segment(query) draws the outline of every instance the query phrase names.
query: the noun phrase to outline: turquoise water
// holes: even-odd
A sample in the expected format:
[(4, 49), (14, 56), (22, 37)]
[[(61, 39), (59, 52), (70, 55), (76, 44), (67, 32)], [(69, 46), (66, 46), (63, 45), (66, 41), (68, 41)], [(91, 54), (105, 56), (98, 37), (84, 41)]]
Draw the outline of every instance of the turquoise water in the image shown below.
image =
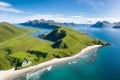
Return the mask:
[[(92, 36), (92, 37), (96, 38), (109, 42), (113, 44), (110, 48), (110, 46), (99, 48), (101, 49), (97, 50), (97, 55), (94, 50), (90, 51), (88, 54), (83, 56), (78, 59), (72, 61), (59, 64), (55, 65), (52, 66), (52, 69), (44, 68), (44, 69), (29, 73), (22, 76), (14, 80), (120, 80), (120, 47), (120, 39), (119, 34), (120, 36), (120, 30), (118, 29), (103, 29), (87, 28), (83, 27), (79, 28), (77, 26), (76, 30), (81, 31), (88, 33), (88, 35)], [(95, 54), (96, 56), (95, 60), (92, 60), (92, 59)]]

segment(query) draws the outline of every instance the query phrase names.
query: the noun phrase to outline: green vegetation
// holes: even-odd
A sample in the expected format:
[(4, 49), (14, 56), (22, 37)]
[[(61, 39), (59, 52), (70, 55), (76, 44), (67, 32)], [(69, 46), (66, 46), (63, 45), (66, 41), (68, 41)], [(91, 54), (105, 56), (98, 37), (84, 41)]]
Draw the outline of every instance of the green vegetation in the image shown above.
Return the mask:
[(80, 46), (84, 45), (82, 46), (88, 46), (96, 44), (103, 44), (101, 45), (105, 44), (101, 41), (96, 39), (94, 39), (90, 37), (84, 33), (80, 32), (78, 32), (70, 28), (60, 27), (59, 28), (44, 36), (44, 38), (50, 40), (54, 42), (52, 45), (52, 47), (57, 48), (63, 48), (63, 49), (67, 48), (71, 48)]
[[(13, 35), (18, 33), (19, 30), (19, 34), (9, 38), (9, 40), (8, 40), (4, 38), (0, 44), (0, 70), (9, 69), (13, 67), (17, 67), (18, 69), (23, 68), (21, 65), (25, 58), (26, 58), (32, 62), (31, 66), (32, 65), (33, 65), (56, 58), (67, 57), (75, 54), (81, 50), (82, 49), (88, 46), (96, 44), (103, 44), (105, 43), (99, 40), (95, 39), (94, 39), (88, 36), (84, 33), (78, 32), (72, 29), (68, 28), (60, 27), (47, 34), (44, 35), (44, 38), (52, 41), (42, 40), (44, 39), (38, 39), (31, 36), (28, 36), (28, 33), (34, 32), (37, 30), (29, 29), (17, 28), (13, 26), (10, 27), (14, 29), (16, 29)], [(3, 35), (7, 34), (10, 31), (8, 30), (1, 32), (4, 33)], [(4, 27), (7, 27), (5, 24)], [(26, 67), (28, 67), (27, 65)]]
[(2, 23), (0, 23), (0, 42), (4, 41), (19, 35), (22, 33), (23, 33), (24, 30), (22, 29), (18, 29), (20, 28), (15, 27), (12, 25), (8, 23), (4, 22)]
[[(27, 32), (32, 32), (37, 31), (35, 30), (28, 29), (16, 27), (6, 22), (2, 22), (4, 23), (0, 23), (0, 42), (5, 41), (20, 35), (23, 34)], [(30, 30), (31, 30), (32, 31), (30, 31)]]

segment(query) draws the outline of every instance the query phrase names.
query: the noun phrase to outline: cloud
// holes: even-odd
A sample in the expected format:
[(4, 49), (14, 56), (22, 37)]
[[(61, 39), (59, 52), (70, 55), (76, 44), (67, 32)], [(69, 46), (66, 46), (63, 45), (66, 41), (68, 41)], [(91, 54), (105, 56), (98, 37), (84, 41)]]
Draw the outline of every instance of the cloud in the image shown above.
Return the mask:
[(65, 17), (62, 15), (44, 15), (36, 14), (38, 15), (34, 15), (27, 18), (31, 20), (38, 19), (43, 19), (50, 20), (54, 20), (58, 22), (72, 22), (72, 20), (70, 18), (66, 17)]
[(43, 15), (37, 14), (39, 15), (35, 15), (28, 17), (29, 20), (40, 19), (53, 20), (54, 20), (58, 22), (68, 22), (81, 23), (87, 23), (92, 24), (97, 22), (98, 21), (108, 21), (112, 23), (115, 22), (119, 22), (120, 20), (119, 18), (109, 17), (103, 17), (101, 18), (97, 17), (99, 18), (93, 17), (94, 18), (83, 16), (85, 15), (72, 16), (64, 17), (66, 16), (58, 15)]
[(10, 12), (19, 13), (23, 13), (23, 12), (15, 8), (10, 4), (9, 3), (0, 1), (0, 11)]
[(86, 4), (87, 4), (93, 8), (95, 10), (99, 10), (101, 8), (99, 7), (103, 7), (105, 4), (103, 2), (91, 0), (86, 0)]
[(101, 0), (76, 0), (78, 4), (81, 4), (79, 5), (83, 4), (87, 5), (93, 9), (97, 11), (102, 7), (106, 6), (105, 5), (105, 3)]
[(0, 17), (0, 22), (6, 21), (12, 23), (19, 23), (26, 22), (26, 21), (38, 19), (38, 20), (42, 19), (49, 20), (53, 20), (57, 22), (62, 22), (62, 23), (66, 22), (71, 23), (71, 22), (85, 24), (93, 24), (97, 22), (98, 21), (108, 21), (112, 23), (115, 22), (119, 22), (120, 20), (119, 18), (109, 17), (98, 18), (94, 17), (94, 18), (84, 16), (84, 15), (69, 16), (57, 15), (52, 15), (48, 14), (50, 15), (46, 14), (46, 15), (39, 14), (28, 16), (18, 16), (6, 14), (1, 14)]
[(13, 6), (10, 4), (5, 2), (1, 2), (0, 0), (0, 6), (6, 6), (4, 7)]

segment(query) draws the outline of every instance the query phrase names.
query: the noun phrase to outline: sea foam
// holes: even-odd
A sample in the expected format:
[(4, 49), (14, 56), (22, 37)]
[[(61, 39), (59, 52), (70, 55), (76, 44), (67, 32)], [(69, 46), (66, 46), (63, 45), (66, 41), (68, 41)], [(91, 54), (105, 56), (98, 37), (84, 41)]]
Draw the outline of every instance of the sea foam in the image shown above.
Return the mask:
[(26, 80), (39, 80), (39, 79), (44, 72), (45, 72), (46, 68), (44, 68), (42, 69), (37, 71), (31, 72), (26, 74)]
[(53, 66), (50, 66), (46, 68), (49, 72), (51, 70)]

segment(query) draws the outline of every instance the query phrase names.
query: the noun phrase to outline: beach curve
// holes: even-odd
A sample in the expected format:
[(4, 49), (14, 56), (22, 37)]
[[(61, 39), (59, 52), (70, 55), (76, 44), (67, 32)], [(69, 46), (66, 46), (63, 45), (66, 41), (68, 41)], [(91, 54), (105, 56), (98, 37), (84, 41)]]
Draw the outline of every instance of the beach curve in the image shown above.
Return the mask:
[(69, 57), (61, 58), (57, 59), (53, 59), (49, 61), (44, 62), (37, 65), (31, 66), (30, 67), (18, 70), (10, 69), (12, 70), (4, 70), (0, 71), (0, 80), (12, 80), (14, 78), (23, 74), (25, 74), (29, 72), (44, 68), (55, 64), (67, 61), (72, 60), (78, 58), (88, 52), (94, 49), (100, 48), (102, 45), (92, 45), (94, 46), (89, 46), (83, 49), (78, 53), (76, 55)]

